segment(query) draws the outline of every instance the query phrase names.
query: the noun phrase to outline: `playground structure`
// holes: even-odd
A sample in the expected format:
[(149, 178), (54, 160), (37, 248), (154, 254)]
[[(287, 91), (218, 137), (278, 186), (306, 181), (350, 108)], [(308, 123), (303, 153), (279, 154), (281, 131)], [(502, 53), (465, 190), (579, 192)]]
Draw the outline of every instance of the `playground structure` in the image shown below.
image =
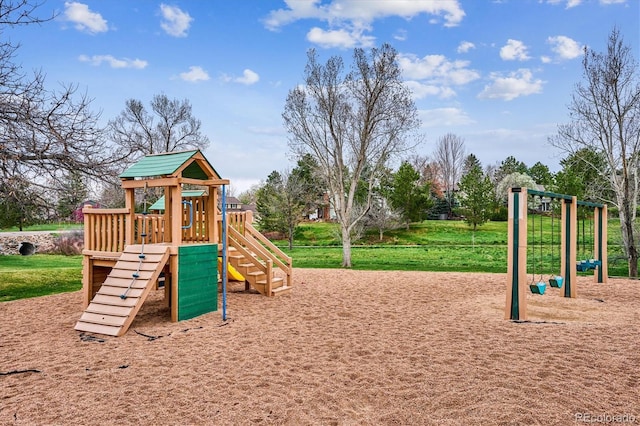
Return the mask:
[[(560, 234), (560, 270), (553, 273), (550, 285), (554, 287), (564, 287), (563, 292), (564, 297), (573, 298), (577, 297), (576, 284), (578, 271), (594, 270), (594, 280), (598, 283), (606, 283), (608, 274), (607, 261), (607, 208), (604, 204), (580, 201), (574, 196), (523, 188), (511, 188), (508, 197), (508, 226), (507, 287), (505, 319), (516, 320), (527, 320), (526, 296), (528, 292), (544, 294), (544, 283), (536, 283), (529, 280), (527, 269), (528, 220), (529, 196), (537, 196), (559, 201), (561, 205)], [(578, 216), (578, 206), (593, 209), (594, 219), (593, 258), (577, 260)]]
[[(79, 331), (118, 336), (125, 334), (151, 290), (164, 289), (165, 304), (170, 308), (172, 322), (192, 318), (218, 309), (218, 283), (222, 284), (223, 320), (226, 315), (226, 284), (228, 279), (245, 281), (245, 290), (252, 288), (269, 297), (288, 293), (292, 288), (292, 260), (254, 228), (251, 211), (226, 213), (226, 179), (222, 179), (199, 150), (145, 156), (120, 175), (121, 185), (125, 192), (125, 207), (120, 209), (84, 208), (83, 293), (83, 313), (75, 327)], [(164, 188), (164, 200), (152, 215), (147, 210), (147, 193), (150, 188)], [(143, 190), (143, 212), (136, 212), (136, 203)], [(184, 184), (204, 188), (196, 192), (183, 190)]]

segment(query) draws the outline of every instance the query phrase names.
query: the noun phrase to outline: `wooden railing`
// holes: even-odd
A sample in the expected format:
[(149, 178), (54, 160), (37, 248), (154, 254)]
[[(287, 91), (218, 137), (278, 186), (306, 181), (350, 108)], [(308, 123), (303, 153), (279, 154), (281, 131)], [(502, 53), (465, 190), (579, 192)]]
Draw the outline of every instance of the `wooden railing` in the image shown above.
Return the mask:
[(83, 208), (84, 222), (84, 244), (85, 250), (109, 252), (122, 252), (125, 246), (126, 218), (129, 213), (129, 209), (103, 209), (86, 207)]
[(164, 216), (157, 214), (136, 214), (134, 229), (134, 242), (140, 245), (143, 241), (142, 233), (146, 234), (144, 241), (145, 244), (155, 244), (165, 242)]
[(279, 268), (286, 276), (286, 286), (292, 286), (292, 258), (286, 255), (281, 249), (276, 246), (252, 225), (252, 212), (248, 211), (246, 212), (235, 212), (227, 214), (227, 223), (229, 230), (229, 236), (230, 244), (241, 251), (246, 258), (245, 251), (251, 252), (262, 264), (259, 268), (265, 272), (273, 267)]
[(206, 220), (206, 208), (208, 196), (200, 196), (198, 197), (183, 197), (183, 203), (190, 203), (190, 208), (183, 204), (182, 215), (182, 238), (183, 242), (208, 242), (208, 231), (209, 225)]
[[(252, 224), (252, 212), (227, 212), (227, 225), (230, 230), (229, 240), (237, 246), (243, 246), (243, 250), (252, 253), (269, 271), (272, 266), (281, 269), (286, 276), (286, 286), (292, 286), (292, 259), (259, 232)], [(127, 223), (130, 213), (128, 209), (104, 209), (85, 207), (83, 211), (85, 220), (84, 227), (84, 238), (85, 250), (97, 252), (123, 252), (126, 241)], [(145, 243), (153, 244), (166, 242), (164, 215), (150, 214), (145, 215), (137, 213), (133, 225), (133, 242), (138, 244), (142, 243), (143, 230), (146, 235)], [(208, 225), (205, 219), (205, 210), (206, 202), (203, 197), (193, 197), (193, 220), (191, 228), (183, 230), (183, 242), (189, 243), (208, 242)], [(183, 223), (189, 223), (189, 217), (183, 217)], [(221, 227), (222, 223), (217, 223)]]
[[(86, 207), (83, 209), (84, 221), (84, 248), (89, 251), (108, 252), (118, 253), (123, 251), (126, 244), (127, 221), (129, 220), (129, 209), (102, 209)], [(133, 225), (133, 243), (142, 244), (142, 233), (146, 234), (145, 243), (152, 244), (164, 242), (164, 219), (162, 215), (152, 214), (145, 215), (137, 213)]]
[(239, 232), (244, 235), (245, 231), (245, 223), (252, 223), (253, 219), (252, 212), (250, 211), (243, 212), (227, 212), (227, 226), (235, 229)]

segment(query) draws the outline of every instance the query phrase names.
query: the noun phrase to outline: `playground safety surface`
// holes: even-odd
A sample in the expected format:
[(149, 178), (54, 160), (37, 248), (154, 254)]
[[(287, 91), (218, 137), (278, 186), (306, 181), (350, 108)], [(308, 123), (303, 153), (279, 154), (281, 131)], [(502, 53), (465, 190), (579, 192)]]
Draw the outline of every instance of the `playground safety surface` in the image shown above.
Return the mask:
[(640, 419), (640, 346), (639, 281), (611, 278), (607, 284), (595, 284), (592, 277), (578, 279), (578, 299), (561, 298), (561, 290), (551, 288), (543, 295), (528, 295), (529, 322), (517, 323), (504, 320), (506, 274), (487, 274), (294, 269), (294, 292), (276, 299), (243, 292), (244, 284), (231, 284), (228, 299), (228, 320), (223, 323), (220, 311), (172, 324), (160, 291), (151, 295), (140, 311), (127, 334), (119, 338), (75, 332), (74, 325), (82, 313), (80, 292), (0, 303), (0, 424), (98, 424), (102, 425), (153, 424), (346, 424), (370, 425), (389, 424), (460, 425), (483, 424), (568, 425), (580, 419)]

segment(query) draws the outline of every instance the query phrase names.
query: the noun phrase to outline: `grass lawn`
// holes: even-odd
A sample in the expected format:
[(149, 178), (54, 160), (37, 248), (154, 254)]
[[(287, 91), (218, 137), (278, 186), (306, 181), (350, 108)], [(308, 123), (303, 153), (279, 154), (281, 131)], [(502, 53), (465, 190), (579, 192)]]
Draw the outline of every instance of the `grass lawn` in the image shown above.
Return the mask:
[[(409, 231), (403, 228), (385, 232), (381, 242), (377, 232), (371, 232), (355, 243), (352, 252), (352, 269), (367, 270), (450, 271), (506, 273), (507, 231), (507, 222), (489, 222), (474, 232), (465, 223), (457, 221), (425, 221), (411, 225)], [(80, 290), (81, 286), (82, 256), (35, 255), (31, 256), (0, 256), (0, 302), (55, 293)], [(286, 241), (276, 241), (278, 245), (293, 258), (293, 266), (304, 268), (340, 268), (342, 256), (338, 226), (332, 223), (303, 223), (297, 229), (294, 240), (294, 248), (289, 251)], [(529, 273), (535, 268), (538, 274), (550, 275), (560, 270), (558, 220), (554, 221), (555, 229), (551, 232), (551, 219), (545, 216), (542, 220), (543, 234), (529, 235), (530, 248), (528, 253)], [(609, 276), (627, 276), (626, 262), (621, 257), (619, 222), (610, 219), (608, 232)], [(592, 258), (592, 241), (588, 238), (589, 232), (587, 226), (584, 245), (579, 238), (578, 258)], [(534, 226), (540, 229), (539, 216)]]
[(45, 295), (79, 290), (82, 286), (82, 256), (43, 255), (38, 254), (31, 256), (0, 256), (0, 302)]
[[(56, 231), (75, 230), (79, 230), (83, 229), (83, 224), (79, 223), (57, 222), (55, 223), (33, 225), (22, 228), (24, 232), (35, 231)], [(0, 229), (0, 232), (20, 232), (18, 227), (14, 226), (14, 227)]]

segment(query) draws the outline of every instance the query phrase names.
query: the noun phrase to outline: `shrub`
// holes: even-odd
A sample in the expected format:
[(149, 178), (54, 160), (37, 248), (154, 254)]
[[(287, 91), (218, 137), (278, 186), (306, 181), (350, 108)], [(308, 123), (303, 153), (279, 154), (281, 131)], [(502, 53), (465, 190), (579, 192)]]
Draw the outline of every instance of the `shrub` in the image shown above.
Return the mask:
[(54, 247), (52, 251), (53, 254), (70, 255), (77, 255), (81, 254), (84, 247), (84, 241), (83, 239), (84, 235), (82, 230), (76, 230), (78, 231), (66, 232), (60, 235), (54, 240)]

